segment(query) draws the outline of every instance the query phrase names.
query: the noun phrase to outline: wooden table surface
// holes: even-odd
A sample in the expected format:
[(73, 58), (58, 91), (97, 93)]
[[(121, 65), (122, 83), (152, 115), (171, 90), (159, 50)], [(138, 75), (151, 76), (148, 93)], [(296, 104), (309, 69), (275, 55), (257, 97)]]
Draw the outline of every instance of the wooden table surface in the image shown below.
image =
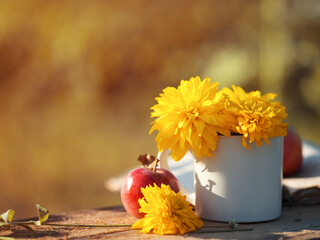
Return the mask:
[[(13, 227), (11, 231), (2, 228), (0, 231), (0, 237), (9, 237), (19, 239), (31, 238), (40, 239), (104, 239), (108, 238), (119, 239), (148, 239), (152, 238), (173, 239), (197, 239), (201, 238), (206, 239), (320, 239), (320, 205), (313, 205), (311, 206), (284, 206), (282, 210), (282, 214), (280, 218), (276, 220), (267, 222), (250, 224), (240, 224), (236, 229), (253, 228), (249, 231), (221, 232), (211, 233), (189, 233), (183, 236), (175, 235), (167, 235), (163, 236), (152, 234), (145, 234), (141, 233), (137, 230), (133, 230), (129, 227), (113, 227), (109, 228), (93, 227), (64, 227), (42, 226), (32, 226), (34, 233), (19, 226)], [(55, 215), (51, 215), (47, 221), (48, 223), (103, 224), (132, 224), (137, 220), (128, 215), (122, 206), (108, 207), (99, 209), (83, 210)], [(205, 221), (205, 225), (224, 225), (224, 223)], [(222, 230), (228, 228), (220, 227), (210, 229), (214, 230)]]

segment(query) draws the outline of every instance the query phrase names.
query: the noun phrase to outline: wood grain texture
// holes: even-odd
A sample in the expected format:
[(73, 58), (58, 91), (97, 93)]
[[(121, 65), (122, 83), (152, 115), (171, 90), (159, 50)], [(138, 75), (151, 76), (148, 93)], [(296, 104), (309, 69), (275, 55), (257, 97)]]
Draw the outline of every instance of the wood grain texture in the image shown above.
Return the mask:
[[(201, 238), (206, 239), (296, 239), (320, 239), (320, 205), (315, 205), (311, 206), (283, 206), (281, 218), (268, 222), (249, 224), (239, 224), (238, 229), (254, 228), (252, 231), (218, 232), (216, 233), (189, 233), (183, 236), (163, 236), (152, 234), (142, 234), (137, 230), (133, 230), (129, 227), (113, 227), (109, 228), (93, 227), (64, 227), (42, 226), (32, 226), (35, 232), (35, 234), (20, 227), (13, 227), (11, 231), (4, 229), (0, 229), (0, 237), (10, 237), (18, 239), (27, 239), (31, 238), (40, 239), (105, 239), (109, 238), (116, 239), (148, 239), (152, 238), (157, 239), (197, 239)], [(47, 223), (80, 224), (132, 224), (137, 220), (127, 214), (122, 206), (116, 206), (97, 209), (83, 210), (55, 215), (51, 215), (48, 220)], [(222, 226), (226, 224), (208, 221), (204, 221), (206, 225)], [(223, 230), (228, 228), (220, 227), (205, 228), (205, 230)]]

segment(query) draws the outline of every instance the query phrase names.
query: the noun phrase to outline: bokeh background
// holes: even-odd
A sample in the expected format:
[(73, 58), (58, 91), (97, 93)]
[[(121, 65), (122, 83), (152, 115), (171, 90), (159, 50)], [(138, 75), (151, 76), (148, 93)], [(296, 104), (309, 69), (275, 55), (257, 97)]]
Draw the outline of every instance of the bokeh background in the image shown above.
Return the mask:
[(275, 0), (245, 1), (215, 1), (207, 0), (159, 1), (141, 0), (129, 1), (77, 0), (59, 1), (28, 0), (24, 1), (0, 0), (0, 181), (1, 185), (0, 212), (11, 208), (16, 210), (16, 217), (35, 216), (35, 202), (55, 213), (86, 208), (93, 208), (121, 204), (119, 194), (108, 191), (104, 185), (106, 180), (136, 166), (138, 155), (144, 153), (156, 154), (155, 134), (147, 135), (150, 128), (150, 107), (155, 104), (154, 98), (167, 86), (178, 86), (181, 79), (188, 79), (193, 76), (209, 77), (223, 86), (239, 85), (248, 91), (260, 89), (262, 93), (275, 92), (286, 107), (289, 114), (288, 121), (303, 138), (320, 144), (320, 1), (312, 0), (279, 1)]

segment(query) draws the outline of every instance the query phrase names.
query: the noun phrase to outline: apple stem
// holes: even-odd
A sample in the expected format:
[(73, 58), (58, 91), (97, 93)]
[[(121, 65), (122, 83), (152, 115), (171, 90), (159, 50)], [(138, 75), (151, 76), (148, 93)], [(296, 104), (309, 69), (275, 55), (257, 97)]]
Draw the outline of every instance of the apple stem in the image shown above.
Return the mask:
[(157, 159), (154, 161), (156, 161), (153, 168), (153, 171), (156, 172), (156, 169), (159, 162), (159, 159), (155, 158)]

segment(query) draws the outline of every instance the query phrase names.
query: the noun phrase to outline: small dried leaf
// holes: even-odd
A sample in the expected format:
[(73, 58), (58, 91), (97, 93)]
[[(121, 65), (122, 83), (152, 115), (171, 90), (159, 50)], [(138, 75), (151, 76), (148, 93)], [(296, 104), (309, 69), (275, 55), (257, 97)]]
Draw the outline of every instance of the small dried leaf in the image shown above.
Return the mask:
[[(15, 211), (11, 209), (9, 209), (9, 210), (1, 215), (0, 216), (0, 220), (6, 223), (7, 224), (11, 222), (15, 213)], [(0, 224), (3, 225), (5, 224)]]
[(149, 169), (151, 170), (155, 170), (157, 166), (159, 161), (155, 156), (148, 154), (143, 154), (145, 155), (141, 155), (138, 157), (138, 161), (140, 161), (144, 167)]
[(48, 219), (49, 215), (49, 211), (46, 209), (42, 207), (38, 204), (36, 204), (36, 205), (38, 212), (39, 221), (35, 221), (33, 222), (37, 225), (40, 225)]

